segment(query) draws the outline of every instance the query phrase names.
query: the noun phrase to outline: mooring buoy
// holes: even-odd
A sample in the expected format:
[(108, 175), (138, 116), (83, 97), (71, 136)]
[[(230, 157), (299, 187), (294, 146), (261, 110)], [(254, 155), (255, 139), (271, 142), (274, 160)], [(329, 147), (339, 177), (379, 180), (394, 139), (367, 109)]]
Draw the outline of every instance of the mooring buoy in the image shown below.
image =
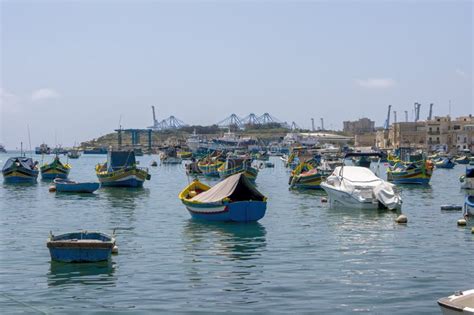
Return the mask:
[(52, 186), (49, 186), (49, 192), (56, 192), (56, 187), (54, 185), (50, 185)]
[(115, 244), (112, 250), (112, 254), (118, 254), (118, 248)]
[(325, 197), (321, 197), (321, 202), (323, 203), (327, 203), (328, 201), (329, 200)]
[(457, 225), (460, 226), (466, 226), (467, 223), (465, 219), (460, 219), (457, 221)]
[(395, 220), (398, 224), (406, 224), (408, 221), (407, 216), (402, 214), (398, 216)]

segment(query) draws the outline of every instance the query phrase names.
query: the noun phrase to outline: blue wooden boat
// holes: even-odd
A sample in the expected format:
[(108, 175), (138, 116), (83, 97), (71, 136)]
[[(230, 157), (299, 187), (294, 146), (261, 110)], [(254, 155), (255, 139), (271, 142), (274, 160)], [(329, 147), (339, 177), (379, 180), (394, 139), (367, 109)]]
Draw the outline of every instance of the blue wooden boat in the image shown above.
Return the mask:
[(67, 180), (58, 178), (54, 180), (54, 183), (56, 191), (57, 192), (62, 192), (85, 193), (92, 193), (98, 189), (99, 189), (100, 185), (100, 183), (96, 182), (83, 182), (81, 183), (69, 180)]
[(96, 174), (102, 186), (117, 187), (142, 187), (145, 180), (149, 180), (151, 176), (148, 172), (148, 168), (141, 168), (137, 166), (137, 162), (135, 158), (135, 153), (132, 149), (128, 151), (109, 151), (107, 162), (96, 166)]
[(248, 158), (229, 157), (223, 165), (218, 168), (219, 176), (222, 178), (226, 178), (232, 175), (242, 172), (247, 178), (253, 182), (255, 181), (258, 174), (258, 169), (252, 166), (252, 159)]
[(452, 158), (442, 158), (442, 159), (436, 162), (435, 163), (436, 168), (443, 168), (450, 169), (454, 168), (455, 164), (455, 163)]
[(179, 197), (189, 212), (192, 218), (211, 221), (227, 221), (242, 222), (257, 221), (265, 216), (267, 202), (267, 198), (261, 194), (242, 172), (226, 178), (211, 188), (197, 180), (195, 180), (180, 192)]
[(68, 233), (56, 236), (50, 234), (47, 243), (52, 260), (64, 262), (96, 262), (109, 260), (115, 245), (115, 241), (114, 234), (111, 236), (98, 232), (81, 231), (79, 232)]
[(8, 159), (4, 166), (2, 170), (3, 177), (5, 182), (10, 183), (36, 182), (39, 172), (38, 168), (37, 166), (38, 162), (34, 162), (31, 158), (25, 157), (13, 157)]

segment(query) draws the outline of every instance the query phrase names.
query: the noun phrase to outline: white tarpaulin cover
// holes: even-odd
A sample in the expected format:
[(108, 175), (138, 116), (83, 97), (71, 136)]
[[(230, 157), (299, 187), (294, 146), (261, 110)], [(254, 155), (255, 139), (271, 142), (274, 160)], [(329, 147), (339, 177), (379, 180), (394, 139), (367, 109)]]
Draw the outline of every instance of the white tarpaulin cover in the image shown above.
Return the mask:
[(394, 191), (394, 185), (385, 181), (377, 176), (368, 168), (355, 166), (346, 166), (342, 167), (336, 167), (331, 176), (327, 178), (327, 183), (341, 190), (354, 195), (359, 195), (364, 198), (372, 197), (366, 194), (372, 192), (375, 198), (390, 209), (394, 209), (401, 205), (401, 200), (399, 194)]
[(242, 172), (234, 175), (230, 176), (217, 184), (208, 190), (199, 194), (191, 199), (191, 201), (195, 201), (203, 203), (208, 203), (219, 202), (225, 198), (229, 198), (233, 201), (237, 201), (252, 200), (261, 201), (265, 198), (245, 177)]

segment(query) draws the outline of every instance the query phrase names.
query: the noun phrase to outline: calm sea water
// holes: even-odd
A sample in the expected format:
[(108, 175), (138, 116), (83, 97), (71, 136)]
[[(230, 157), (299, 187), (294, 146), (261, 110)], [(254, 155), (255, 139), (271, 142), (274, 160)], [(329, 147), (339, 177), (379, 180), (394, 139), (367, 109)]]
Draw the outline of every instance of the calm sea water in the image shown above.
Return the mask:
[[(469, 228), (456, 227), (461, 211), (440, 211), (440, 205), (447, 203), (462, 204), (465, 192), (460, 189), (458, 178), (464, 171), (463, 165), (451, 170), (436, 170), (430, 187), (403, 187), (403, 210), (410, 222), (404, 227), (393, 222), (398, 214), (388, 211), (367, 211), (330, 208), (320, 200), (324, 193), (315, 191), (299, 192), (288, 190), (288, 172), (275, 158), (276, 169), (262, 169), (257, 179), (258, 188), (269, 197), (267, 214), (260, 222), (252, 224), (212, 224), (193, 221), (178, 199), (176, 194), (189, 182), (182, 166), (150, 167), (152, 178), (143, 189), (101, 189), (94, 195), (61, 195), (48, 192), (48, 184), (40, 180), (34, 185), (0, 185), (0, 308), (3, 313), (106, 313), (197, 312), (206, 313), (230, 311), (241, 313), (362, 313), (405, 314), (440, 313), (435, 300), (455, 291), (474, 287), (474, 237)], [(56, 234), (82, 229), (110, 232), (115, 228), (120, 253), (104, 264), (64, 264), (51, 262), (46, 242), (50, 230)], [(73, 168), (69, 177), (78, 180), (95, 180), (94, 165), (105, 160), (105, 156), (83, 155), (80, 159), (71, 161)], [(143, 167), (149, 164), (156, 156), (138, 157)], [(0, 155), (1, 165), (9, 155)]]

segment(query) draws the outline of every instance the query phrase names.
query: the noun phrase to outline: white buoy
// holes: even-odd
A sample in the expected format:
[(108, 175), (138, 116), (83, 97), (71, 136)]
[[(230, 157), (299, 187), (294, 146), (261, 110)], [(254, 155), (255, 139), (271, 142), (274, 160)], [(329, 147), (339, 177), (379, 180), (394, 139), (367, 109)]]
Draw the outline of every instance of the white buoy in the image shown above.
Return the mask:
[(329, 200), (325, 197), (321, 197), (321, 202), (323, 203), (327, 203), (328, 201)]
[(398, 216), (395, 221), (399, 224), (406, 224), (408, 221), (407, 216), (402, 214)]
[(460, 219), (457, 221), (457, 225), (460, 226), (466, 226), (466, 220), (464, 219)]
[(471, 228), (471, 233), (474, 234), (474, 227)]
[(112, 250), (112, 254), (118, 254), (118, 248), (115, 244)]

